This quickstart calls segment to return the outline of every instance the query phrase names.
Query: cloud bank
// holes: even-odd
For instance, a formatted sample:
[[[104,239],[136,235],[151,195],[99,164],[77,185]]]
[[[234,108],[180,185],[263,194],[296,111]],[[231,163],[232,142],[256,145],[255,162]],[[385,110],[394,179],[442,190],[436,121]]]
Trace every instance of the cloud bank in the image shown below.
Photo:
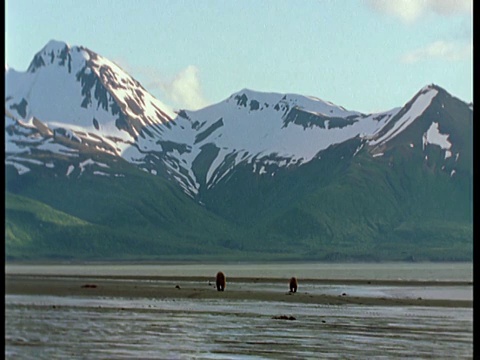
[[[406,23],[412,23],[424,15],[430,13],[435,13],[440,15],[447,16],[462,14],[473,14],[473,0],[366,0],[366,4],[374,11],[396,17]]]

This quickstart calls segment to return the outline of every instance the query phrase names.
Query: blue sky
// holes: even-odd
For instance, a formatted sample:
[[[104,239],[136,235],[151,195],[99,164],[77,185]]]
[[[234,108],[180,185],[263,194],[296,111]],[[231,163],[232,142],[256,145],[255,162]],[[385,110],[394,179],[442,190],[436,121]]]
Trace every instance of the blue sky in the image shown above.
[[[302,1],[262,0],[223,1],[207,0],[81,0],[6,0],[5,48],[7,65],[19,71],[25,71],[34,55],[51,39],[63,41],[72,46],[82,45],[117,63],[156,97],[175,108],[194,109],[224,100],[233,93],[244,88],[260,91],[301,94],[318,97],[349,109],[367,113],[386,110],[403,105],[423,86],[432,83],[442,86],[453,95],[467,102],[473,101],[473,23],[472,0],[306,0]]]

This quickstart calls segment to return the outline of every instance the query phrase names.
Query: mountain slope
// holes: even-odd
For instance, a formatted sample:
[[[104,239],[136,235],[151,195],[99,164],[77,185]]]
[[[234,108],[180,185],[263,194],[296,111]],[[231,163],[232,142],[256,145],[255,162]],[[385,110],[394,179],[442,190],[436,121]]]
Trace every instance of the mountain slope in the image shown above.
[[[17,175],[14,169],[7,167],[6,226],[11,230],[7,235],[7,255],[12,258],[27,258],[37,256],[49,258],[119,259],[164,258],[181,254],[188,256],[226,252],[228,257],[228,249],[222,249],[222,243],[228,240],[237,242],[239,237],[234,227],[195,204],[179,190],[161,178],[153,176],[137,169],[124,161],[114,171],[121,170],[124,176],[120,177],[99,176],[85,171],[80,177],[65,178],[52,175],[48,168],[39,167],[23,175]],[[43,218],[49,214],[61,224],[50,221],[47,227]],[[108,163],[108,159],[93,158]],[[27,234],[18,233],[19,228]]]
[[[362,114],[316,98],[293,94],[264,93],[243,89],[221,102],[196,111],[181,110],[176,114],[145,91],[143,87],[115,64],[88,49],[53,41],[38,53],[25,73],[6,68],[5,128],[6,144],[6,247],[9,258],[82,258],[140,259],[167,258],[365,260],[469,260],[472,255],[473,223],[473,105],[459,100],[437,85],[426,85],[403,106],[373,114]]]
[[[332,145],[320,152],[309,162],[297,167],[280,167],[273,161],[264,173],[255,173],[254,165],[245,160],[233,168],[227,176],[202,195],[202,201],[209,210],[251,229],[252,245],[269,242],[273,248],[290,246],[291,251],[302,248],[306,257],[327,259],[353,258],[365,260],[426,258],[440,260],[469,258],[472,252],[473,224],[473,183],[472,142],[473,114],[467,104],[455,98],[437,86],[427,86],[391,118],[399,124],[404,124],[407,118],[411,123],[385,142],[380,141],[388,129],[381,130],[370,136],[360,135],[347,141]],[[424,100],[423,94],[428,94],[428,102]]]

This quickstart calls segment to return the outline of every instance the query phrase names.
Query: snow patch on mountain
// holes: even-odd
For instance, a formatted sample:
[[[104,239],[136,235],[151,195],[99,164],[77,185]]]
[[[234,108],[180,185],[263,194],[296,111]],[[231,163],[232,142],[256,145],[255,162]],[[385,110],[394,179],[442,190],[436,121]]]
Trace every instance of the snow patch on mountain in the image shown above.
[[[80,176],[84,171],[87,166],[92,166],[96,165],[104,168],[108,168],[110,167],[106,164],[100,162],[96,162],[90,158],[86,160],[79,163],[80,172]]]
[[[24,165],[14,161],[6,160],[5,163],[7,165],[13,165],[17,171],[18,175],[22,175],[30,171],[31,171],[31,169]]]
[[[19,157],[15,156],[11,156],[7,159],[11,160],[16,161],[26,162],[37,165],[44,165],[44,162],[35,159]]]
[[[441,134],[439,128],[439,124],[433,121],[429,128],[423,135],[422,139],[423,149],[429,144],[436,145],[440,146],[442,149],[446,150],[445,155],[445,160],[453,155],[450,150],[452,146],[451,142],[448,140],[449,136],[448,134]]]
[[[437,90],[430,87],[424,87],[406,113],[399,119],[395,123],[391,129],[377,139],[371,140],[369,141],[369,145],[373,146],[384,143],[392,139],[399,134],[404,130],[418,118],[427,109],[434,97],[438,94]]]
[[[68,167],[66,175],[67,177],[74,171],[75,167],[74,165],[69,165],[69,167]]]
[[[44,142],[36,147],[36,149],[41,150],[47,151],[53,153],[69,156],[74,157],[78,157],[78,151],[77,149],[73,149],[64,145],[56,143],[55,143],[53,139],[49,139]]]

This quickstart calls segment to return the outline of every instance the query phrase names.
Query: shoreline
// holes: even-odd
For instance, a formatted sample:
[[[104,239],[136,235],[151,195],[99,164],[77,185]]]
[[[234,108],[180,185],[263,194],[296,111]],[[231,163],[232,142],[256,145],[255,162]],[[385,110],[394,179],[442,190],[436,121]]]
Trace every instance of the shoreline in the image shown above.
[[[200,282],[198,283],[211,281],[215,283],[215,276],[180,276],[176,275],[172,276],[152,275],[98,275],[70,274],[66,275],[14,273],[6,273],[5,277],[19,277],[38,278],[61,279],[89,279],[108,280],[147,281]],[[330,285],[367,285],[390,286],[473,286],[473,281],[455,280],[416,280],[376,279],[336,279],[300,278],[301,282],[305,284]],[[229,283],[272,283],[276,284],[283,283],[288,284],[289,279],[274,277],[229,277],[227,279]]]
[[[302,279],[300,291],[292,294],[288,292],[288,279],[272,278],[227,278],[227,286],[224,292],[217,291],[214,287],[215,277],[193,276],[111,276],[10,274],[6,273],[5,278],[5,295],[12,295],[86,296],[91,297],[114,297],[168,299],[208,299],[253,300],[258,301],[332,305],[403,306],[451,307],[456,308],[473,308],[473,300],[370,297],[342,295],[311,294],[301,289],[308,289],[308,284],[370,285],[417,286],[471,286],[472,282],[460,281],[416,281],[394,280],[340,280]],[[251,290],[228,289],[230,283],[257,283],[285,283],[285,292],[278,292],[259,289]]]

